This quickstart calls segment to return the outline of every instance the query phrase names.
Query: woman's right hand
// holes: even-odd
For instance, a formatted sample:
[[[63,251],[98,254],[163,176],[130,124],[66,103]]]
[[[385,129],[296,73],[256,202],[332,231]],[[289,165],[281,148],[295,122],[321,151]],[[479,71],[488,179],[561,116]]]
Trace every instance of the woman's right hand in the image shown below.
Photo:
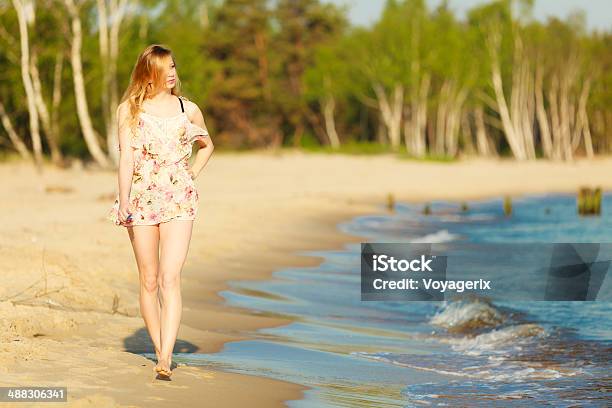
[[[131,211],[129,207],[129,204],[125,203],[126,204],[120,204],[118,211],[118,218],[121,224],[128,223],[132,222],[132,218],[127,218],[131,215]]]

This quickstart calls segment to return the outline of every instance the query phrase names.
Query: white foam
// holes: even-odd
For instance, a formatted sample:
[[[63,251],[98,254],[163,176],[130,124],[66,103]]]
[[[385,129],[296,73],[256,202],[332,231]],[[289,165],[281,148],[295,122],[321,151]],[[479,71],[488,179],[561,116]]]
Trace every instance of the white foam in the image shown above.
[[[419,237],[410,240],[410,242],[415,243],[440,243],[452,241],[458,238],[460,235],[452,234],[448,230],[444,229],[439,231]]]
[[[438,216],[440,221],[449,222],[457,222],[478,221],[488,221],[493,220],[496,218],[494,215],[484,214],[446,214]]]
[[[520,324],[506,327],[478,335],[472,338],[468,337],[446,340],[446,342],[451,343],[456,351],[463,351],[473,355],[478,355],[483,351],[494,351],[499,349],[503,346],[510,344],[516,348],[520,348],[520,344],[519,340],[532,337],[541,336],[545,334],[544,328],[536,324]]]
[[[496,309],[487,303],[479,301],[461,301],[448,304],[441,312],[432,317],[429,323],[452,330],[464,330],[475,329],[485,327],[495,327],[502,323],[504,319],[503,315]]]

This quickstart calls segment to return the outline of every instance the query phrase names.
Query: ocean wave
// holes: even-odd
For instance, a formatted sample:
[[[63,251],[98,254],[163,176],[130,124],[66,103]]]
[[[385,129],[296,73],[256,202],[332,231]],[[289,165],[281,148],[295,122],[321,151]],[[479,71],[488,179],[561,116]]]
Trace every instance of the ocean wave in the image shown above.
[[[522,324],[509,326],[494,330],[471,337],[440,339],[443,342],[449,343],[455,351],[461,351],[471,355],[479,355],[484,352],[507,351],[502,349],[506,346],[511,345],[515,348],[522,346],[522,340],[534,337],[541,337],[546,335],[545,329],[538,325],[532,323]]]
[[[484,300],[476,299],[471,300],[462,300],[449,303],[439,312],[430,319],[430,324],[444,328],[453,333],[470,333],[485,328],[497,327],[503,323],[506,319],[503,313]]]
[[[429,355],[413,354],[353,352],[354,355],[395,365],[449,376],[490,381],[506,381],[551,380],[566,377],[572,377],[583,371],[579,368],[556,365],[543,365],[537,362],[523,361],[514,361],[510,358],[506,359],[490,359],[486,357],[476,358],[472,356],[459,354],[450,356],[446,354],[435,354]]]
[[[489,214],[442,214],[438,216],[438,220],[445,222],[459,222],[480,221],[492,221],[499,217],[495,215]]]
[[[572,407],[579,406],[600,407],[607,406],[610,398],[609,385],[604,381],[593,379],[580,380],[576,379],[558,379],[554,383],[546,382],[509,382],[503,381],[495,382],[479,380],[454,380],[447,383],[428,383],[408,385],[402,392],[412,404],[407,406],[459,406],[480,407],[503,406],[521,407],[546,406]]]
[[[556,380],[575,376],[592,366],[598,353],[592,353],[599,348],[595,344],[587,350],[584,344],[573,344],[557,333],[550,333],[541,325],[531,322],[518,321],[513,311],[497,307],[483,299],[473,298],[448,303],[430,319],[430,324],[446,329],[442,332],[433,331],[430,340],[451,346],[449,350],[431,354],[411,354],[387,352],[373,353],[352,353],[361,357],[381,361],[395,365],[451,376],[477,380],[511,382]],[[573,359],[567,359],[566,353],[572,353]]]
[[[409,241],[412,243],[440,243],[452,241],[457,239],[460,235],[450,233],[448,230],[444,229],[443,230],[437,231],[433,233],[427,234],[423,236],[414,238]]]

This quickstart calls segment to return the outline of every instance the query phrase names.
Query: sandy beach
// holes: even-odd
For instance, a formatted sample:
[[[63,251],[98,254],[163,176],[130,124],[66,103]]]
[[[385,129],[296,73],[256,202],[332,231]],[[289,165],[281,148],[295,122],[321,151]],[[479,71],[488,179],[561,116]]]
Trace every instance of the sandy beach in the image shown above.
[[[126,231],[103,218],[113,202],[117,187],[116,172],[84,168],[61,170],[48,166],[40,176],[30,164],[12,161],[0,164],[2,182],[0,256],[3,283],[0,287],[0,386],[67,386],[70,407],[135,406],[161,407],[171,401],[186,406],[234,407],[239,406],[265,407],[284,406],[283,401],[300,399],[305,387],[291,383],[220,371],[213,368],[178,366],[170,382],[155,380],[152,361],[138,354],[152,349],[138,307],[138,272]],[[225,306],[218,292],[227,289],[227,280],[266,279],[276,269],[291,265],[317,265],[319,259],[295,255],[295,250],[332,249],[347,241],[360,242],[360,237],[343,235],[336,228],[337,223],[355,216],[383,211],[389,192],[399,201],[422,202],[435,199],[462,200],[533,193],[574,192],[583,185],[612,189],[612,157],[566,163],[471,159],[453,163],[402,160],[387,156],[344,156],[287,151],[236,153],[216,152],[196,182],[201,200],[189,252],[182,275],[183,317],[175,352],[217,352],[225,343],[248,338],[253,330],[287,324],[288,320]]]

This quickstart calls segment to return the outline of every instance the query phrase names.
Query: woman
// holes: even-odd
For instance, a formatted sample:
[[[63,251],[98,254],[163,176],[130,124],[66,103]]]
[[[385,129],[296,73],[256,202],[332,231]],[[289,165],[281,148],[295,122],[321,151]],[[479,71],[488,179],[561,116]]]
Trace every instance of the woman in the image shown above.
[[[187,254],[192,232],[193,221],[196,217],[199,197],[194,181],[207,163],[214,149],[199,106],[180,95],[179,84],[174,57],[169,49],[160,45],[150,45],[140,55],[132,72],[130,83],[117,110],[120,158],[118,175],[119,193],[107,218],[117,225],[126,227],[136,258],[140,279],[140,310],[155,349],[157,364],[155,368],[159,378],[169,380],[172,373],[172,353],[178,332],[182,309],[180,286],[180,273]],[[188,167],[194,141],[199,147],[193,166]]]

